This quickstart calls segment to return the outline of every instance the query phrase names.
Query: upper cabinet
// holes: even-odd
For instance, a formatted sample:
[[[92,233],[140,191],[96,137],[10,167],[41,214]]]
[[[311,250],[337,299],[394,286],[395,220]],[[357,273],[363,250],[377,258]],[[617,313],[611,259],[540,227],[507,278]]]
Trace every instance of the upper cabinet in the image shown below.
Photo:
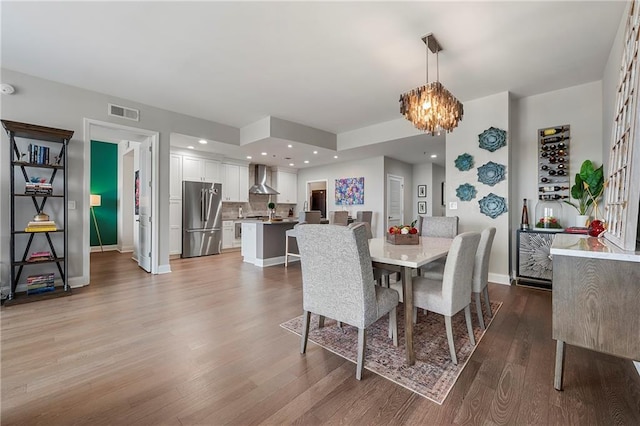
[[[275,170],[272,174],[272,186],[280,193],[277,197],[277,202],[283,204],[297,204],[297,175],[295,172],[283,170]]]
[[[170,199],[182,199],[182,156],[175,154],[170,154]]]
[[[182,180],[187,181],[217,182],[221,182],[220,175],[221,162],[215,160],[184,156],[182,162]]]
[[[249,175],[248,166],[227,163],[223,163],[222,166],[222,202],[239,202],[243,203],[248,202]]]

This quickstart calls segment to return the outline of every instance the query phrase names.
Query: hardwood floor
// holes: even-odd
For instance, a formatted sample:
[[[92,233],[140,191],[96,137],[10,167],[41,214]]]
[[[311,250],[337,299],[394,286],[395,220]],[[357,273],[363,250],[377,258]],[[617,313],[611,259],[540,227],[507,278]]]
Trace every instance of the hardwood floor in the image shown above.
[[[91,254],[91,286],[74,290],[73,296],[2,308],[1,423],[26,425],[113,424],[117,425],[272,424],[564,424],[640,424],[640,378],[630,361],[568,346],[564,393],[553,390],[554,342],[551,338],[551,293],[527,288],[490,285],[491,299],[505,303],[443,405],[438,405],[366,370],[361,381],[355,380],[355,365],[311,343],[305,356],[299,354],[299,338],[279,327],[279,323],[301,314],[301,277],[299,265],[261,269],[241,262],[238,252],[203,258],[171,261],[172,274],[151,276],[143,272],[125,255],[108,252]]]

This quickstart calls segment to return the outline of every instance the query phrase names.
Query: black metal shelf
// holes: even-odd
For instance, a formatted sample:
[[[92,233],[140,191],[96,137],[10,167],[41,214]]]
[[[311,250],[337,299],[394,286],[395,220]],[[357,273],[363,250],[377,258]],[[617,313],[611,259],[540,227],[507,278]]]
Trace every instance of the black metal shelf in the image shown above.
[[[38,234],[55,233],[64,232],[64,229],[58,229],[54,231],[12,231],[12,234]]]
[[[64,262],[66,258],[62,257],[58,258],[51,259],[36,261],[25,261],[11,262],[12,267],[13,266],[17,266],[34,265],[52,263],[57,263]]]
[[[60,169],[60,170],[64,169],[64,166],[62,165],[41,164],[35,163],[25,162],[19,161],[12,161],[11,165],[15,166],[24,167],[40,168],[51,169]]]
[[[40,197],[59,198],[64,198],[64,195],[44,194],[33,194],[15,193],[17,194],[12,194],[13,196],[20,197]]]

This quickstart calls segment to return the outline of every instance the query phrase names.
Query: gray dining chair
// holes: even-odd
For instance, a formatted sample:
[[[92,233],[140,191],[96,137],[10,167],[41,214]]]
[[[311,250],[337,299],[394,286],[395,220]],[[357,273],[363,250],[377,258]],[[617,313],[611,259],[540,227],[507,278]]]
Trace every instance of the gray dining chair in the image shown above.
[[[288,260],[290,256],[296,257],[300,257],[299,253],[298,251],[290,250],[290,238],[296,239],[296,227],[301,224],[311,223],[312,224],[319,224],[321,220],[321,211],[311,210],[313,211],[300,211],[298,218],[298,224],[292,229],[285,231],[285,268],[289,267],[288,266]]]
[[[370,226],[372,222],[372,216],[373,212],[371,211],[357,211],[356,213],[356,217],[355,222],[364,222],[369,223]]]
[[[301,339],[301,353],[305,353],[308,338],[310,317],[311,313],[319,315],[321,327],[325,316],[358,328],[358,348],[356,378],[361,379],[364,362],[366,342],[366,328],[388,313],[394,331],[393,342],[397,346],[397,332],[396,309],[399,299],[398,293],[394,290],[375,285],[369,248],[365,227],[357,226],[352,228],[343,226],[306,224],[298,227],[297,238],[301,259],[304,321]]]
[[[391,274],[396,275],[396,272],[387,270],[382,268],[374,267],[373,270],[374,275],[374,279],[376,283],[384,286],[389,288],[390,278]],[[356,221],[348,225],[349,228],[353,228],[359,226],[364,227],[368,239],[374,238],[373,237],[370,224],[367,222],[360,222]]]
[[[483,230],[475,257],[472,292],[475,299],[476,311],[481,329],[486,329],[482,313],[481,298],[481,294],[484,295],[486,310],[489,319],[492,317],[488,288],[488,282],[489,262],[494,238],[496,231],[496,227],[490,227]],[[444,274],[444,265],[436,264],[436,266],[422,271],[422,276],[428,279],[441,280]]]
[[[414,306],[420,308],[443,315],[445,319],[445,325],[452,363],[457,364],[457,357],[453,338],[452,321],[452,316],[464,309],[470,343],[475,346],[470,309],[473,276],[475,261],[469,261],[475,257],[481,236],[476,232],[469,232],[460,234],[454,238],[448,254],[442,280],[434,280],[419,276],[413,278],[413,292]],[[397,288],[398,284],[392,284],[392,288]]]
[[[459,218],[456,216],[447,217],[441,216],[419,216],[418,219],[417,228],[421,236],[425,237],[454,238],[458,233]],[[446,258],[444,258],[429,264],[418,271],[421,276],[424,271],[438,266],[443,268]]]
[[[329,224],[347,226],[348,224],[348,216],[349,212],[345,211],[333,211],[329,212]]]

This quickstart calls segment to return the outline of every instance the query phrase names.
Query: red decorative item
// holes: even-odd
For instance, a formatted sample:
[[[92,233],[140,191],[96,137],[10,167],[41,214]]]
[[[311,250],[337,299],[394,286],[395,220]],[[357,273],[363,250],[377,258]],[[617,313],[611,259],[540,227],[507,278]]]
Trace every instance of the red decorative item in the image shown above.
[[[593,237],[597,237],[604,232],[606,228],[604,222],[600,220],[597,219],[592,221],[591,222],[589,226],[589,235]]]

